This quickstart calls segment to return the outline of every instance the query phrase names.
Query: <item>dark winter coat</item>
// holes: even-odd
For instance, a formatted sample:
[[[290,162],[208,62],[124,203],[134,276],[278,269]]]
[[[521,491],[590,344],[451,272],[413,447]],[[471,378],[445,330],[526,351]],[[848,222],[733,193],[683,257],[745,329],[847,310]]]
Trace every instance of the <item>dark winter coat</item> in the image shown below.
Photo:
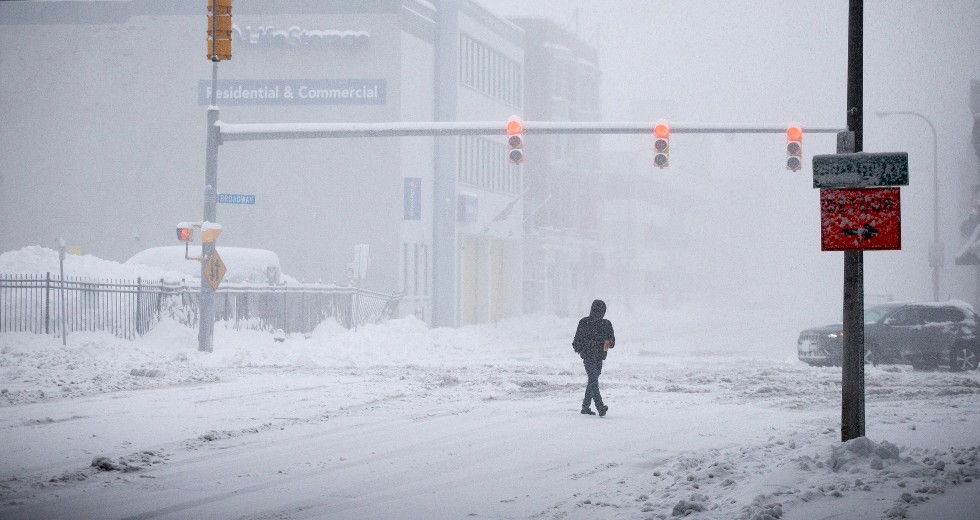
[[[607,353],[603,347],[603,342],[609,339],[611,349],[615,344],[615,339],[613,327],[610,321],[603,318],[607,306],[600,300],[594,300],[589,316],[583,318],[579,321],[573,342],[573,348],[579,353],[582,358],[594,361],[606,360]]]

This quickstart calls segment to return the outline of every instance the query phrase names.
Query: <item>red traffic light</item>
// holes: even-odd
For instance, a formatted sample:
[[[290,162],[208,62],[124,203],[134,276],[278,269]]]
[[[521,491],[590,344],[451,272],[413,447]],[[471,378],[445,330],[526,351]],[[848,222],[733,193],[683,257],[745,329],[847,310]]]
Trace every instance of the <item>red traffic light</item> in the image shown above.
[[[786,133],[789,140],[794,141],[801,141],[803,133],[801,127],[793,125],[795,126],[789,126]]]
[[[669,126],[665,123],[658,123],[654,129],[654,133],[657,138],[665,138],[669,137],[670,131]]]
[[[512,117],[508,119],[506,126],[507,134],[512,135],[523,134],[523,125],[520,119],[516,116],[512,116]]]

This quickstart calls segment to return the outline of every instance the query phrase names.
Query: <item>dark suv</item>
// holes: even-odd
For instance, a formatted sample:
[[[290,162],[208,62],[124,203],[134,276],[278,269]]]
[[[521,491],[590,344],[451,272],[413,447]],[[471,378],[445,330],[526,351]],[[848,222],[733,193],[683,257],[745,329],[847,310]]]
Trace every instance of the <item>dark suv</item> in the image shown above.
[[[977,370],[980,357],[980,342],[976,333],[980,318],[969,305],[961,302],[943,302],[939,303],[892,303],[870,306],[865,309],[865,361],[876,365],[880,363],[900,363],[909,364],[918,369],[929,369],[947,365],[952,370]],[[837,324],[801,331],[797,346],[799,359],[811,365],[840,365],[843,342],[843,332],[842,325]]]

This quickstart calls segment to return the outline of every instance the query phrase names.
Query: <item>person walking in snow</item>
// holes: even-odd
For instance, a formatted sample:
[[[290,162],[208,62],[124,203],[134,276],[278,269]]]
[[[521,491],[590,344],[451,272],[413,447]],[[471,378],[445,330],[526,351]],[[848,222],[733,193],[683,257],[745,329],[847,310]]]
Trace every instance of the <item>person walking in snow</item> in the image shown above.
[[[602,369],[602,362],[606,359],[608,351],[615,346],[615,338],[612,324],[609,320],[605,319],[606,305],[603,301],[596,299],[592,304],[590,315],[582,318],[579,322],[573,341],[573,348],[582,358],[588,379],[581,411],[582,414],[595,415],[591,408],[591,402],[594,401],[600,417],[605,416],[608,410],[608,406],[604,405],[599,388],[598,379]]]

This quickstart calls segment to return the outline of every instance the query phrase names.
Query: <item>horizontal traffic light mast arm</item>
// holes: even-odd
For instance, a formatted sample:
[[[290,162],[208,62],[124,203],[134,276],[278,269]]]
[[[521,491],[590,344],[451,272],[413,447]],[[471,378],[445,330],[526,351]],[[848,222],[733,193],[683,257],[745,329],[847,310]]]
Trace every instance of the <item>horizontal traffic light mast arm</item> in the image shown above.
[[[279,139],[378,137],[480,135],[507,135],[506,123],[502,121],[466,122],[398,122],[376,123],[287,123],[245,124],[216,121],[221,141],[271,140]],[[650,134],[657,122],[557,122],[523,121],[523,134]],[[671,122],[670,129],[671,134],[692,133],[716,133],[725,134],[768,133],[785,134],[786,124],[768,126],[687,124]],[[837,133],[847,130],[842,127],[811,127],[803,126],[803,133]]]

